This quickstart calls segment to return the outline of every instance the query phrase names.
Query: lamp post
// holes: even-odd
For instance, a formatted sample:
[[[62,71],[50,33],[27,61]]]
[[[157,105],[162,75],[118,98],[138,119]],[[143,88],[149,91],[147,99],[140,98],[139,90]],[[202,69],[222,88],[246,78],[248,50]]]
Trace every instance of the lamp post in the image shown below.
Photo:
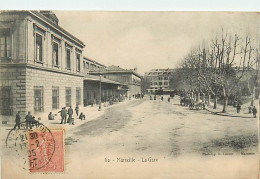
[[[100,77],[100,83],[99,96],[99,107],[98,111],[101,111],[101,74]]]

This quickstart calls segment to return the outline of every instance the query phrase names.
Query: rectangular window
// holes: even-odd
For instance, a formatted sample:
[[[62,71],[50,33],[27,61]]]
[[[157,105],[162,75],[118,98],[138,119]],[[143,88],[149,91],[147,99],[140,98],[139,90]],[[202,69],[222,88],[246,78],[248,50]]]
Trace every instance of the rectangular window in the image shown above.
[[[66,51],[66,61],[67,69],[71,69],[71,50],[67,48]]]
[[[154,85],[157,85],[157,82],[154,82]]]
[[[153,85],[153,82],[149,83],[152,85]]]
[[[66,107],[70,107],[71,105],[71,89],[72,88],[68,87],[66,89]]]
[[[41,62],[43,61],[42,57],[42,53],[43,52],[42,49],[43,51],[42,47],[43,47],[42,41],[43,43],[42,36],[38,34],[36,34],[36,61]]]
[[[80,105],[81,103],[81,88],[76,88],[76,104]]]
[[[37,112],[43,112],[43,87],[34,87],[34,111]]]
[[[4,87],[1,87],[0,92],[0,99],[1,103],[0,104],[1,114],[4,115],[12,115],[13,110],[12,105],[11,89],[11,87],[10,86],[6,87],[8,86]]]
[[[76,55],[76,59],[77,71],[80,71],[80,54],[78,52]]]
[[[59,56],[58,52],[59,52],[58,48],[58,44],[54,42],[53,41],[52,47],[52,51],[53,65],[55,66],[59,66]]]
[[[164,82],[164,85],[168,85],[168,82]]]
[[[7,58],[11,56],[11,47],[10,43],[11,45],[10,40],[10,30],[8,29],[1,29],[0,32],[0,57],[3,58]]]
[[[159,85],[162,85],[162,82],[159,82]]]
[[[58,109],[59,107],[59,88],[57,87],[53,87],[52,90],[52,109]]]
[[[123,82],[127,82],[127,76],[122,76],[122,80]]]
[[[164,80],[168,80],[168,77],[164,77]]]

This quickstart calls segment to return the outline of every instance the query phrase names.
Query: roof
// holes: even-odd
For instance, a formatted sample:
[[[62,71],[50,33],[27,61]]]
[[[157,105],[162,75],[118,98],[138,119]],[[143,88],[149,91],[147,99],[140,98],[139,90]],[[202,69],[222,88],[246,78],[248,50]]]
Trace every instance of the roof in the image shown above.
[[[61,27],[56,23],[55,22],[38,11],[34,10],[33,11],[23,10],[6,10],[8,11],[3,11],[0,13],[7,14],[18,14],[18,15],[22,13],[28,13],[36,17],[46,23],[48,23],[48,25],[52,27],[59,32],[65,34],[69,39],[74,41],[75,42],[79,45],[83,47],[86,45],[83,42],[77,38]],[[58,19],[54,13],[52,15],[53,20],[54,18],[55,20],[55,16],[56,17],[58,21]]]
[[[83,59],[87,60],[94,63],[104,67],[106,67],[106,66],[96,61],[89,58],[90,57],[83,56]]]
[[[100,77],[98,76],[86,74],[84,77],[84,80],[96,81],[100,81]],[[102,77],[101,78],[101,82],[104,83],[114,84],[121,85],[125,85],[127,84],[123,84],[109,79]]]
[[[159,76],[162,75],[160,76],[168,75],[176,71],[176,69],[172,69],[168,68],[169,69],[153,69],[148,72],[145,73],[145,76]]]
[[[100,74],[104,73],[102,74],[115,73],[131,73],[139,77],[140,79],[141,77],[141,75],[140,75],[136,72],[134,70],[124,69],[118,66],[113,65],[106,68],[107,69],[102,69],[99,71],[92,71],[90,72],[94,74],[98,74],[102,73]]]
[[[47,17],[43,15],[43,14],[38,11],[34,11],[36,10],[32,11],[28,11],[32,14],[38,16],[49,23],[56,28],[67,35],[74,40],[84,47],[85,45],[82,41],[77,38],[64,29],[58,25],[56,24]]]
[[[107,66],[107,71],[130,71],[125,69],[124,69],[118,66],[113,65],[108,67]]]

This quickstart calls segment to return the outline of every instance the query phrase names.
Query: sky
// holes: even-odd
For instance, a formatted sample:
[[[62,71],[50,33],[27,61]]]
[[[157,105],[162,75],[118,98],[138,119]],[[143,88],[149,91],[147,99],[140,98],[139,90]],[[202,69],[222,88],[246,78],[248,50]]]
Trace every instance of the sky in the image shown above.
[[[180,64],[182,60],[193,47],[206,41],[210,41],[218,33],[223,29],[232,34],[236,33],[242,35],[250,34],[257,42],[260,36],[260,14],[251,12],[244,13],[236,12],[170,12],[162,11],[152,12],[92,11],[54,11],[59,20],[59,25],[84,42],[86,46],[84,50],[83,55],[108,66],[113,65],[128,69],[137,67],[138,72],[142,75],[152,69],[157,68],[177,68]]]

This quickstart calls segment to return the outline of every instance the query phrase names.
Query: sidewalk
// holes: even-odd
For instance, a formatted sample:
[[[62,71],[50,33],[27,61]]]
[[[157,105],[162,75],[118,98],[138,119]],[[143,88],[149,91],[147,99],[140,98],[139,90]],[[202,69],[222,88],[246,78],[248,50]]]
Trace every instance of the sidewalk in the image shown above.
[[[73,110],[74,125],[70,125],[69,123],[64,124],[60,124],[61,122],[61,118],[60,113],[57,112],[60,110],[52,111],[52,112],[54,116],[54,120],[48,120],[48,116],[49,112],[42,113],[39,115],[35,114],[37,115],[31,114],[36,117],[34,118],[36,119],[40,118],[42,119],[38,121],[50,129],[64,129],[66,132],[66,138],[70,134],[67,132],[87,122],[94,120],[103,115],[106,110],[114,106],[120,105],[139,99],[132,99],[130,100],[126,100],[122,102],[119,102],[115,104],[111,105],[105,107],[103,102],[101,105],[101,111],[98,111],[99,106],[97,105],[92,106],[94,107],[89,106],[85,107],[80,107],[79,110],[79,115],[82,111],[85,116],[85,120],[79,120],[74,109]],[[14,126],[16,124],[13,122],[9,122],[6,124],[1,124],[1,130],[2,140],[9,132]],[[21,122],[25,122],[24,116]]]
[[[213,113],[217,115],[227,116],[234,117],[251,118],[253,118],[253,113],[249,113],[249,111],[248,107],[250,106],[251,102],[249,102],[242,105],[241,104],[241,108],[240,113],[237,113],[237,111],[236,107],[235,107],[228,105],[226,111],[227,111],[226,113],[222,113],[223,106],[224,105],[220,104],[217,105],[217,109],[213,109],[213,104],[210,105],[212,106],[208,106],[207,105],[206,110]],[[259,116],[259,101],[257,98],[254,102],[255,106],[257,110],[257,116]]]
[[[217,104],[217,109],[213,109],[213,105],[215,105],[211,102],[209,106],[206,106],[206,110],[216,115],[219,115],[233,117],[251,118],[253,118],[253,113],[249,113],[248,107],[249,107],[251,102],[246,103],[242,105],[241,104],[241,108],[240,113],[237,113],[237,111],[236,107],[235,107],[228,105],[226,109],[227,112],[226,113],[222,113],[223,105],[221,104]],[[173,98],[175,99],[171,99],[171,103],[178,104],[179,104],[180,97],[178,96],[177,96]],[[259,101],[257,98],[254,102],[255,106],[257,110],[257,116],[259,116]]]

